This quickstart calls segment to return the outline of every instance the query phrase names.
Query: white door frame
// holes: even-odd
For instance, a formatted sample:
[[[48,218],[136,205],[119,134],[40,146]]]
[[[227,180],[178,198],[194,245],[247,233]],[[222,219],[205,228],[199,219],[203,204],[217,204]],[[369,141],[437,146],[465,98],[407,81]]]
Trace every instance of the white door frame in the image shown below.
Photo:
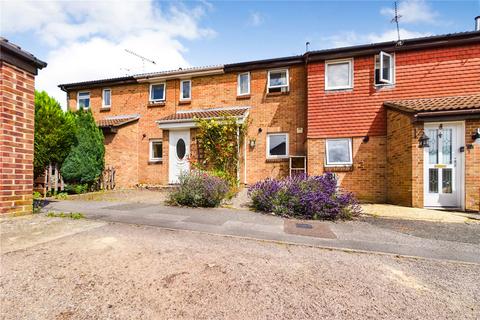
[[[169,183],[174,184],[178,183],[178,175],[181,170],[189,170],[190,166],[189,162],[190,148],[190,128],[181,128],[183,129],[170,130],[169,135],[169,171]],[[176,145],[179,138],[181,138],[184,140],[186,149],[184,158],[180,161],[177,156]],[[178,168],[179,164],[183,165],[181,169]]]
[[[459,131],[460,131],[457,136],[459,139],[455,145],[456,150],[453,156],[457,155],[457,159],[455,170],[456,179],[459,179],[458,186],[457,202],[459,206],[454,208],[465,210],[465,149],[465,121],[444,121],[440,122],[424,122],[424,130],[426,130],[430,127],[438,128],[439,124],[448,125],[456,125]],[[424,208],[431,208],[442,209],[442,207],[434,207],[425,205],[426,194],[428,193],[428,148],[424,148],[423,153],[424,164],[423,172]],[[459,147],[464,147],[464,152],[459,152]]]

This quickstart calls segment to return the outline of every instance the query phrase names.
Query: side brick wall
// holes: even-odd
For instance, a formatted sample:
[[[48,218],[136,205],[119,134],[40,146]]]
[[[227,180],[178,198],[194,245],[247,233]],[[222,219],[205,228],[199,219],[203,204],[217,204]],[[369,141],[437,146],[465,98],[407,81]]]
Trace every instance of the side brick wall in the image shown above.
[[[18,215],[31,213],[32,209],[33,175],[34,129],[34,76],[31,74],[4,62],[0,62],[0,188],[0,213],[5,213]]]
[[[473,144],[473,149],[466,148],[465,155],[466,170],[465,174],[466,180],[466,209],[478,212],[480,212],[480,143]],[[467,120],[465,125],[466,133],[465,141],[467,145],[473,143],[472,137],[473,131],[480,127],[480,120]]]

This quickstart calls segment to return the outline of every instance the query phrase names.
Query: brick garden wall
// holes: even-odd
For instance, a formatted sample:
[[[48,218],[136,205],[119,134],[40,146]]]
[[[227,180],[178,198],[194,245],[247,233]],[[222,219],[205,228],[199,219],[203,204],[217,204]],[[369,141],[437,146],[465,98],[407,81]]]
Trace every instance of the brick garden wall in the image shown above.
[[[138,132],[125,134],[125,139],[133,143],[138,140],[138,176],[132,171],[117,170],[118,181],[127,181],[131,184],[168,184],[168,140],[164,139],[164,133],[154,121],[180,110],[187,110],[239,106],[250,106],[250,120],[247,139],[256,139],[256,147],[247,149],[247,180],[244,179],[245,163],[241,162],[241,182],[251,183],[267,177],[276,177],[288,174],[288,160],[274,161],[266,159],[266,132],[289,132],[290,154],[304,154],[304,147],[306,131],[306,78],[304,65],[289,66],[290,88],[289,94],[267,95],[267,70],[251,70],[251,93],[249,97],[237,97],[237,73],[192,78],[192,100],[188,103],[179,102],[179,80],[166,80],[166,101],[164,105],[148,106],[149,83],[114,86],[110,87],[112,91],[112,105],[109,111],[101,111],[102,102],[101,100],[102,88],[93,88],[89,90],[91,94],[91,108],[95,118],[100,119],[107,116],[138,113],[142,116],[138,121]],[[149,139],[163,138],[163,161],[159,163],[149,163]],[[119,148],[125,143],[119,143],[117,147],[114,143],[107,150],[108,163],[123,168],[125,160],[119,152],[112,152],[114,148]],[[69,108],[76,109],[77,91],[69,92]],[[297,128],[303,128],[303,133],[297,133]],[[127,187],[121,183],[118,187]],[[128,126],[119,130],[125,130]]]
[[[13,66],[4,62],[0,62],[0,118],[1,122],[0,133],[0,150],[1,154],[0,161],[0,213],[7,213],[17,215],[31,213],[32,209],[33,176],[34,102],[34,75]]]

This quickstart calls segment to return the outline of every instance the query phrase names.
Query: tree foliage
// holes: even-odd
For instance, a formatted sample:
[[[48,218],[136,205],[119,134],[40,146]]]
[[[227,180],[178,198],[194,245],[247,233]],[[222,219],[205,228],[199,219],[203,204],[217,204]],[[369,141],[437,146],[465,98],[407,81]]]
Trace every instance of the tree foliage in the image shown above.
[[[35,123],[34,146],[34,173],[36,177],[42,174],[48,163],[57,163],[61,165],[70,151],[71,147],[75,142],[76,125],[74,117],[72,113],[63,111],[60,105],[55,99],[51,97],[44,91],[41,92],[35,91]]]
[[[61,168],[61,172],[64,180],[70,183],[92,184],[99,178],[104,168],[104,156],[105,152],[104,143],[104,138],[101,130],[98,128],[90,111],[81,110],[74,113],[77,127],[76,138],[77,142],[72,148]]]

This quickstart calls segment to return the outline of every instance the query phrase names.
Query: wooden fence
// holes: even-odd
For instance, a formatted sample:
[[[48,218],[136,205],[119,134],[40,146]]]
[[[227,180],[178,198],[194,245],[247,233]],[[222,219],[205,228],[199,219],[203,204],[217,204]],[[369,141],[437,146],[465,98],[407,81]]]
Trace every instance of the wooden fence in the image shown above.
[[[113,190],[115,187],[115,179],[116,171],[114,167],[113,166],[109,166],[104,169],[104,170],[100,178],[100,184],[99,188],[103,190]]]
[[[52,165],[51,163],[45,168],[44,179],[43,194],[45,195],[49,192],[53,193],[57,193],[59,191],[63,191],[65,186],[57,164]]]

